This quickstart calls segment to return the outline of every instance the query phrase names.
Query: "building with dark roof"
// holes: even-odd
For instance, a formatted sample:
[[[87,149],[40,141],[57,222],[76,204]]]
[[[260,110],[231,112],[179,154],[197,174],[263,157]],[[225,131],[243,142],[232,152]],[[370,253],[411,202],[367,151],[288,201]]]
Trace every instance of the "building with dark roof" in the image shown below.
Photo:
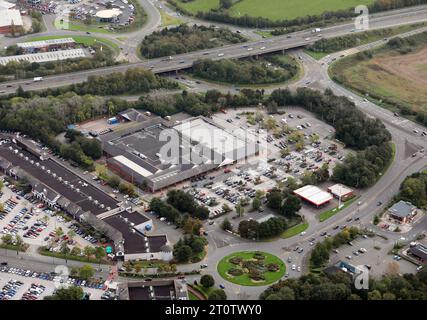
[[[427,261],[427,246],[424,245],[420,243],[415,243],[411,244],[407,252],[408,252],[408,254],[415,258],[422,263],[426,263]]]
[[[132,259],[148,259],[169,260],[173,258],[167,238],[163,235],[155,236],[144,235],[153,228],[152,220],[131,208],[124,208],[122,204],[106,193],[81,177],[41,150],[36,143],[17,137],[12,139],[0,135],[0,168],[2,172],[16,179],[25,177],[31,186],[33,194],[41,201],[53,209],[60,209],[81,221],[85,221],[97,229],[105,231],[109,238],[115,242],[117,255],[127,260]]]
[[[145,235],[141,229],[141,225],[146,225],[152,221],[138,213],[130,213],[125,211],[119,213],[103,219],[103,221],[121,233],[123,240],[123,250],[125,254],[125,260],[133,260],[137,259],[150,260],[161,260],[168,261],[173,258],[172,251],[167,249],[168,241],[166,235],[161,235],[155,236]],[[134,217],[138,214],[142,217],[135,218]],[[145,221],[137,225],[136,224],[141,221]]]
[[[400,200],[400,201],[396,203],[391,207],[388,210],[389,215],[394,219],[402,223],[407,223],[411,221],[416,214],[417,212],[417,207],[406,201]]]
[[[209,119],[202,117],[186,119],[178,124],[160,117],[140,116],[136,110],[130,110],[119,115],[131,121],[137,121],[135,125],[123,130],[114,131],[100,136],[109,169],[130,182],[145,186],[154,192],[192,178],[223,166],[237,162],[258,154],[259,148],[256,142],[246,137],[240,137],[227,131]],[[169,146],[173,149],[170,154],[166,151]]]
[[[188,300],[188,293],[185,281],[174,279],[168,279],[166,280],[138,281],[119,284],[118,288],[119,292],[119,299],[122,300]]]

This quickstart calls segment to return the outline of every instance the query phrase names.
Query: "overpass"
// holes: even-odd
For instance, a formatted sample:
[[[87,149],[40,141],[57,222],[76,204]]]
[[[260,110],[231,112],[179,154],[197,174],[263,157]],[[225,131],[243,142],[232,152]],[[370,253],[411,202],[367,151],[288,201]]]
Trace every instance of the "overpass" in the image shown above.
[[[6,82],[0,84],[0,94],[6,94],[13,93],[20,86],[25,90],[37,90],[84,82],[89,76],[98,75],[107,75],[113,72],[124,72],[129,69],[136,68],[143,68],[148,69],[157,74],[173,72],[190,68],[196,60],[205,58],[206,59],[218,60],[227,58],[232,59],[236,59],[261,55],[269,53],[284,52],[287,50],[306,46],[313,43],[322,38],[332,38],[354,33],[354,22],[350,22],[325,28],[320,32],[314,33],[310,30],[306,30],[272,38],[214,48],[206,50],[197,51],[176,55],[170,58],[160,58],[145,60],[140,62],[107,67],[45,77],[43,81],[39,82],[34,82],[30,79],[25,79]],[[427,6],[406,9],[382,13],[370,16],[369,27],[370,30],[423,22],[427,21]]]

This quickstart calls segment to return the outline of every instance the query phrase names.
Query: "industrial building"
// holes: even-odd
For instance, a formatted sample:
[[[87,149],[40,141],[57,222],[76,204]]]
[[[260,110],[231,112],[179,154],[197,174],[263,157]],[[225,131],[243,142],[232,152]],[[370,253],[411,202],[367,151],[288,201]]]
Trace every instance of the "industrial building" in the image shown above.
[[[122,113],[119,117],[132,119],[139,118],[138,122],[126,129],[109,132],[100,136],[109,169],[131,183],[135,183],[143,186],[154,192],[226,165],[237,162],[258,154],[258,146],[255,141],[236,136],[228,132],[208,118],[200,117],[187,119],[177,124],[169,120],[147,114],[140,116],[129,110],[129,113]],[[167,155],[168,159],[164,159],[163,150],[167,148],[168,140],[161,138],[166,132],[178,140],[172,144],[176,152],[175,156]]]
[[[330,202],[333,198],[331,194],[315,186],[311,185],[307,185],[303,187],[296,190],[294,190],[294,195],[295,194],[303,200],[317,207],[319,207],[326,204]]]
[[[24,54],[32,53],[45,52],[62,50],[71,49],[75,48],[76,44],[75,40],[72,38],[60,38],[58,39],[50,39],[38,41],[33,41],[21,43],[17,43],[17,47],[21,49]]]
[[[96,229],[103,230],[106,234],[115,244],[115,251],[117,258],[126,260],[133,259],[152,259],[168,261],[172,259],[172,249],[165,235],[147,235],[153,228],[152,220],[133,209],[131,204],[119,202],[105,192],[63,166],[61,162],[52,157],[41,149],[35,142],[6,134],[0,136],[0,171],[15,179],[26,178],[32,187],[32,194],[52,209],[61,210],[73,216],[76,220],[86,222]]]
[[[19,33],[23,31],[23,28],[24,24],[21,15],[20,11],[16,9],[2,9],[0,6],[0,34],[6,34]],[[3,6],[7,7],[4,3]]]
[[[40,63],[54,61],[72,59],[82,58],[86,57],[86,52],[82,49],[70,49],[68,50],[62,50],[50,52],[43,52],[31,54],[27,54],[11,56],[0,57],[0,65],[5,65],[11,62],[19,62],[26,61],[30,63]]]
[[[340,201],[345,201],[353,197],[354,196],[353,191],[352,189],[341,184],[336,184],[327,188],[328,192],[329,192],[336,198],[342,200]]]
[[[185,281],[174,279],[163,279],[157,280],[158,279],[150,281],[136,281],[121,283],[118,286],[119,300],[189,300],[187,288]]]

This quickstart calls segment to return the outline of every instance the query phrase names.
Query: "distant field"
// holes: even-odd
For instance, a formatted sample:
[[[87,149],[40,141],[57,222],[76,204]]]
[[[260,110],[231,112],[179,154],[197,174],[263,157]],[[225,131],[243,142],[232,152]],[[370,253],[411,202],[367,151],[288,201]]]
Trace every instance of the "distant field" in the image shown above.
[[[359,61],[355,59],[345,59],[332,66],[331,74],[337,77],[340,81],[358,91],[364,93],[368,92],[372,96],[379,98],[393,105],[401,107],[405,106],[414,111],[427,111],[427,45],[424,45],[421,49],[415,52],[403,55],[391,50],[377,54],[371,59]]]
[[[242,16],[246,14],[250,16],[257,17],[261,16],[272,20],[293,19],[299,17],[310,15],[318,15],[326,11],[336,11],[350,8],[363,4],[367,5],[372,4],[375,0],[241,0],[235,4],[229,9],[232,16]],[[208,11],[219,7],[219,0],[196,0],[186,3],[184,3],[179,0],[174,0],[183,8],[195,14],[199,11]]]

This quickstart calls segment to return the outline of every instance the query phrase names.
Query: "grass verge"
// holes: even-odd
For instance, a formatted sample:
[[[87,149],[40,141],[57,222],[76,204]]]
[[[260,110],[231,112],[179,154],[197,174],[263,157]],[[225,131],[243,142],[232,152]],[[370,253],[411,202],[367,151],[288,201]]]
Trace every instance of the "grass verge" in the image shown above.
[[[309,226],[308,222],[304,222],[304,223],[299,224],[288,229],[282,233],[281,238],[285,239],[288,238],[292,237],[306,230]]]
[[[319,214],[319,221],[322,222],[330,218],[338,213],[347,207],[359,198],[359,196],[356,196],[343,203],[342,207],[340,208],[337,207],[323,212]]]

